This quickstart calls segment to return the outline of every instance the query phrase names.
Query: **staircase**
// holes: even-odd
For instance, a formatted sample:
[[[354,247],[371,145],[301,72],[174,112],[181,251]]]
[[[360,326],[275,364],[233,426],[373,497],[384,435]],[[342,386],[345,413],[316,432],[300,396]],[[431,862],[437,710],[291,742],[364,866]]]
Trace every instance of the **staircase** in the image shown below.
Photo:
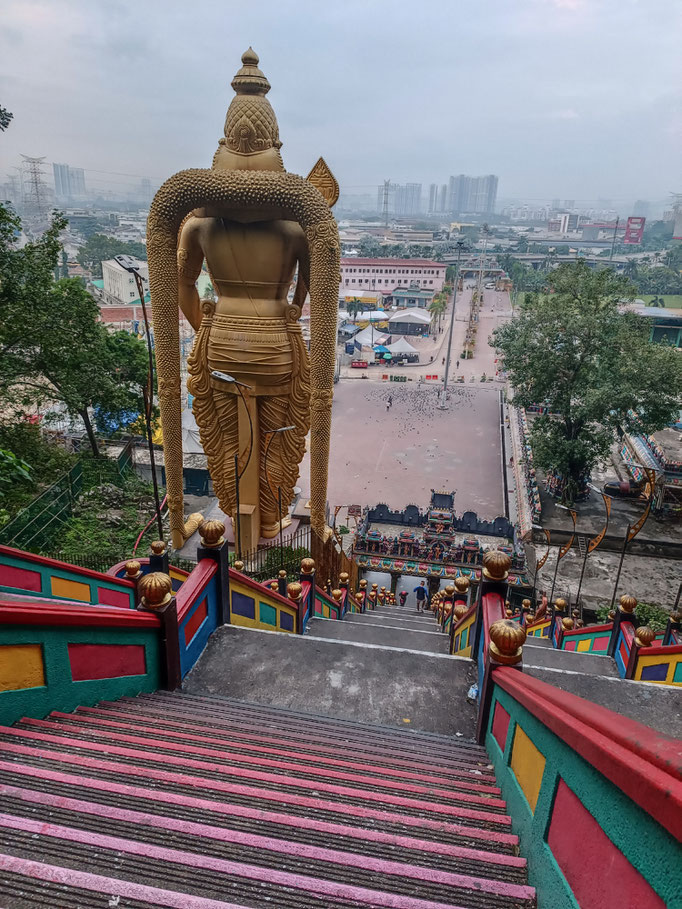
[[[365,613],[348,613],[341,622],[316,618],[312,621],[309,632],[315,636],[329,640],[339,640],[347,642],[362,642],[382,646],[421,651],[431,653],[448,654],[449,642],[447,636],[442,633],[439,625],[431,612],[417,613],[414,608],[403,607],[397,606],[379,606]]]
[[[441,907],[534,907],[536,891],[527,885],[526,867],[484,748],[457,738],[345,721],[216,697],[158,692],[76,710],[75,714],[53,713],[45,720],[25,719],[13,727],[0,727],[0,893],[3,909],[88,907],[208,909],[270,906],[277,909],[383,907],[394,909],[437,909]]]

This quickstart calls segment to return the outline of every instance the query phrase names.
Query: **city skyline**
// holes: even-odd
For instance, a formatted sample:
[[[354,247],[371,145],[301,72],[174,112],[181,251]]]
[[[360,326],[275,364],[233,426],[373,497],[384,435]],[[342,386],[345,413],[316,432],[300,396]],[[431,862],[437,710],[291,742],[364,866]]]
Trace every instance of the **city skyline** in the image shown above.
[[[374,192],[382,180],[428,184],[448,176],[455,156],[459,173],[499,173],[506,198],[661,199],[679,188],[678,152],[682,129],[679,62],[675,47],[681,10],[669,0],[652,0],[646,5],[605,0],[523,0],[513,5],[494,0],[484,6],[463,0],[449,7],[426,0],[417,19],[410,8],[379,3],[368,8],[353,1],[337,9],[302,2],[294,12],[268,0],[255,7],[226,8],[201,0],[189,7],[153,0],[141,5],[119,0],[115,15],[81,0],[26,1],[5,4],[0,71],[4,85],[2,102],[16,117],[2,139],[4,164],[29,153],[85,170],[88,187],[137,182],[144,176],[157,183],[183,167],[209,165],[231,95],[229,82],[247,45],[252,44],[273,87],[270,97],[279,119],[286,168],[305,175],[320,154],[326,157],[345,193]],[[367,41],[356,41],[359,16],[374,53],[366,54]],[[297,34],[296,54],[282,34]]]

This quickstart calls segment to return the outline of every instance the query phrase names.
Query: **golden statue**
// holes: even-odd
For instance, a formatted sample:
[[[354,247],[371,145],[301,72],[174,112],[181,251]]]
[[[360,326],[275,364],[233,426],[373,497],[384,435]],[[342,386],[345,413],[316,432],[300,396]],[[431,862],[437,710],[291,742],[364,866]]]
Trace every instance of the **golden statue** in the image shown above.
[[[337,227],[330,209],[338,197],[338,184],[321,158],[306,180],[283,169],[277,120],[265,96],[271,87],[259,68],[257,55],[249,47],[231,84],[235,92],[211,169],[183,170],[164,183],[153,200],[148,221],[147,244],[166,478],[173,547],[179,548],[197,526],[200,516],[184,518],[178,305],[198,334],[188,363],[194,414],[221,509],[234,518],[236,500],[235,453],[238,457],[241,542],[243,550],[256,547],[260,536],[274,536],[279,530],[277,491],[280,487],[285,515],[291,501],[309,427],[311,431],[311,525],[324,536],[339,279],[339,243]],[[217,303],[200,301],[195,284],[205,259],[216,293]],[[311,354],[309,359],[298,321],[307,292],[311,308]],[[297,268],[297,281],[292,304],[286,298]],[[215,376],[215,371],[228,375],[223,381]]]

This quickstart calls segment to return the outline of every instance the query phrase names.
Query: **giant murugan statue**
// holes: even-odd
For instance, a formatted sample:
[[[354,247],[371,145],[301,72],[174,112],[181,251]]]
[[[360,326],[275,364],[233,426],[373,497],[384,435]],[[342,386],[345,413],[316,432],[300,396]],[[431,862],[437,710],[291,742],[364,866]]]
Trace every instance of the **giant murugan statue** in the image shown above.
[[[285,172],[281,157],[278,124],[266,95],[271,87],[258,66],[258,56],[249,48],[231,85],[235,91],[211,169],[187,169],[168,179],[156,194],[149,214],[147,244],[167,488],[173,546],[178,548],[198,524],[197,516],[184,520],[178,306],[197,332],[188,364],[193,407],[214,488],[222,509],[235,519],[237,476],[239,480],[239,522],[243,549],[256,547],[259,537],[275,536],[279,528],[278,489],[286,509],[291,501],[309,428],[311,432],[311,525],[319,534],[324,535],[339,279],[339,238],[330,207],[339,195],[336,182],[321,158],[307,179]],[[205,260],[218,298],[216,303],[200,300],[195,284]],[[298,321],[307,292],[310,296],[311,355],[306,350]],[[287,298],[295,272],[297,281],[292,304]]]

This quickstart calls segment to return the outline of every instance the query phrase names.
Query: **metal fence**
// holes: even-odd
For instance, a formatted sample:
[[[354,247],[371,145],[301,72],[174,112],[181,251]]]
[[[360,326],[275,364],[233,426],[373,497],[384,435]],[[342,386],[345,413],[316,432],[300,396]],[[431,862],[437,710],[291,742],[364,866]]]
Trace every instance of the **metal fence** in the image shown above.
[[[0,543],[22,549],[43,551],[55,541],[62,526],[72,517],[74,505],[83,491],[106,482],[120,485],[133,468],[132,444],[128,443],[116,459],[98,458],[80,459],[67,473],[35,499],[12,520],[0,530]]]
[[[278,538],[250,552],[244,553],[242,558],[246,573],[257,581],[263,581],[277,577],[279,570],[284,569],[289,577],[298,578],[300,571],[300,565],[301,559],[310,555],[311,533],[309,525],[300,525],[292,535],[284,537],[281,547]],[[234,559],[231,553],[231,561]]]

